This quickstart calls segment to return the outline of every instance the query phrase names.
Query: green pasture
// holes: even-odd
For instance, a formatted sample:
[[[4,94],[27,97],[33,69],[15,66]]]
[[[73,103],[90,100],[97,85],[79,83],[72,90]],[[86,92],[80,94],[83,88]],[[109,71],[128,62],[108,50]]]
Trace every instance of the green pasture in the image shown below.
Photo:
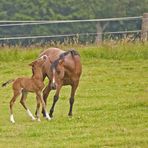
[[[76,48],[80,53],[83,67],[83,71],[79,86],[75,98],[75,102],[73,112],[74,116],[70,118],[67,116],[69,108],[69,96],[70,87],[68,86],[63,88],[60,94],[60,98],[56,105],[54,117],[51,121],[47,121],[41,116],[41,122],[36,121],[32,122],[19,102],[19,97],[17,100],[14,107],[14,116],[16,123],[12,125],[9,121],[9,102],[12,95],[11,84],[4,88],[0,88],[0,148],[82,148],[108,148],[112,147],[121,148],[148,148],[148,44],[135,43],[133,44],[115,44],[111,43],[109,44],[105,44],[101,46],[93,45],[86,46],[78,45],[66,47],[62,47],[62,49]],[[22,76],[31,76],[31,68],[27,65],[38,56],[41,50],[46,48],[34,47],[25,48],[13,47],[9,48],[5,47],[0,49],[0,84],[10,79]],[[36,104],[35,94],[29,94],[27,100],[28,106],[33,113],[35,112]],[[54,92],[53,90],[48,98],[47,108],[50,109]],[[47,83],[47,78],[45,83]]]

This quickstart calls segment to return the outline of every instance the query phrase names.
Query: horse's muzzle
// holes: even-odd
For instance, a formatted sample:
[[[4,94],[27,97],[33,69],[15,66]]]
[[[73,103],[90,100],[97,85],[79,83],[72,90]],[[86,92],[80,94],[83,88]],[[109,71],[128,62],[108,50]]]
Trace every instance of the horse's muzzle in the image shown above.
[[[55,83],[51,83],[50,87],[51,87],[52,90],[55,90],[56,88],[56,84]]]

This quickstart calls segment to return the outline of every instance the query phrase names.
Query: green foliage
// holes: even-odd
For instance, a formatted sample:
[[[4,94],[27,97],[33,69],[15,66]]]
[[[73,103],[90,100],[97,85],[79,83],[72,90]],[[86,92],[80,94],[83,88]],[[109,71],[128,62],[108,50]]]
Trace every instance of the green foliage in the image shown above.
[[[0,20],[56,20],[79,19],[86,19],[107,18],[114,17],[135,16],[139,16],[143,15],[143,13],[148,11],[147,0],[119,0],[93,0],[89,1],[83,0],[63,0],[65,1],[57,0],[52,0],[48,1],[44,0],[31,0],[33,1],[27,0],[1,0],[0,11]],[[58,24],[54,25],[50,24],[46,25],[39,25],[31,27],[30,26],[14,27],[6,28],[8,27],[0,27],[0,31],[1,37],[17,36],[40,35],[51,35],[60,34],[83,33],[96,33],[96,23],[74,23],[72,24],[70,23],[66,25],[64,24]],[[123,23],[122,21],[114,23],[114,22],[110,23],[104,31],[118,31],[140,29],[141,25],[139,20],[135,22],[127,21]],[[9,41],[11,42],[5,42],[6,44],[10,43],[11,44],[18,44],[17,40],[16,42]],[[30,44],[26,41],[19,41],[23,44]],[[81,41],[84,41],[86,39],[83,37],[81,37]],[[63,38],[58,38],[59,41],[63,40]],[[102,27],[105,24],[101,23]],[[90,39],[94,42],[95,39]]]
[[[146,42],[145,44],[141,43],[127,43],[123,44],[119,43],[105,43],[101,45],[89,45],[84,48],[83,46],[75,45],[71,47],[69,46],[62,47],[62,45],[59,45],[60,48],[67,49],[73,48],[77,49],[80,53],[83,59],[83,60],[87,61],[89,59],[106,59],[125,60],[129,60],[144,59],[148,59],[148,45]],[[7,61],[5,62],[12,61],[20,61],[29,60],[33,59],[37,57],[39,52],[40,52],[44,49],[40,48],[34,48],[32,47],[28,48],[14,47],[9,48],[5,47],[4,50],[2,47],[0,50],[0,61]]]
[[[38,55],[38,50],[31,50],[31,48],[29,52],[29,50],[12,49],[11,47],[11,49],[7,49],[3,50],[0,51],[0,61],[4,61],[8,62],[15,61],[21,61],[35,59]]]
[[[142,1],[136,0],[130,0],[132,1],[126,0],[120,0],[122,1],[116,0],[109,0],[111,1],[105,0],[95,0],[87,1],[87,3],[86,4],[86,0],[67,0],[63,1],[59,0],[52,0],[48,1],[44,0],[32,0],[34,1],[26,0],[10,0],[4,1],[6,0],[1,0],[1,3],[0,8],[1,14],[7,14],[7,16],[5,19],[5,15],[1,15],[0,19],[9,20],[15,20],[19,18],[22,20],[29,19],[25,17],[27,16],[33,19],[40,19],[38,20],[45,19],[51,20],[68,19],[79,19],[98,18],[111,17],[132,16],[141,15],[148,10],[147,5],[147,0],[140,0]]]
[[[25,112],[24,108],[19,104],[19,97],[14,106],[14,115],[16,122],[13,126],[9,121],[9,102],[12,95],[12,89],[10,84],[5,88],[0,88],[0,147],[10,147],[33,148],[31,147],[41,148],[52,147],[67,148],[106,147],[116,147],[120,148],[129,147],[140,147],[144,148],[148,147],[147,116],[147,108],[148,104],[147,100],[148,96],[147,92],[148,90],[148,59],[142,56],[142,53],[147,54],[147,45],[135,44],[137,45],[130,44],[128,45],[115,45],[110,49],[107,44],[101,47],[91,46],[87,47],[77,46],[77,48],[80,52],[83,66],[83,71],[79,86],[76,94],[74,107],[73,111],[74,115],[72,118],[66,117],[69,109],[69,95],[70,87],[66,87],[62,88],[59,101],[57,102],[54,114],[54,118],[48,122],[42,116],[40,124],[38,121],[32,122]],[[13,51],[5,49],[0,51],[0,83],[13,78],[24,75],[27,76],[31,76],[31,69],[28,65],[31,61],[35,59],[40,52],[40,49],[33,50],[29,48],[28,50],[21,49]],[[36,104],[35,94],[29,94],[27,100],[28,106],[33,113],[35,112]],[[48,98],[48,102],[47,107],[50,108],[52,103],[52,99],[55,93],[52,91]],[[3,56],[7,54],[6,59],[1,59]],[[11,62],[7,62],[7,59],[11,59]],[[63,47],[63,49],[67,49],[70,47]],[[23,61],[19,60],[19,56]]]

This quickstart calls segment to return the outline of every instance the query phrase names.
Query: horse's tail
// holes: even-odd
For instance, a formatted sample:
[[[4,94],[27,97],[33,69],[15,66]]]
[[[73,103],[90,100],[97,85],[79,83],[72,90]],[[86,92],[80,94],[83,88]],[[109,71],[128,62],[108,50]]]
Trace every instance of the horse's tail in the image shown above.
[[[14,79],[10,79],[12,80],[9,80],[2,84],[1,86],[4,87],[8,84],[14,81]]]
[[[77,53],[79,52],[73,49],[72,49],[70,50],[69,50],[73,58],[75,55],[81,56],[79,55],[81,54]]]
[[[74,61],[75,65],[75,71],[76,73],[79,72],[78,64],[80,64],[80,58],[79,61],[76,60],[75,56],[79,56],[80,57],[80,54],[78,53],[79,52],[74,49],[71,49],[63,53],[59,56],[59,59],[64,59],[66,55],[68,55],[70,53]]]
[[[79,52],[73,49],[71,49],[70,52],[74,61],[75,65],[75,72],[78,73],[79,73],[79,66],[77,65],[80,65],[80,54],[78,53]],[[79,58],[77,58],[77,61],[75,56],[79,56]]]
[[[72,56],[73,57],[77,55],[80,56],[80,54],[78,53],[79,52],[74,49],[71,49],[67,51],[61,54],[60,53],[59,59],[64,59],[66,55],[71,54]]]

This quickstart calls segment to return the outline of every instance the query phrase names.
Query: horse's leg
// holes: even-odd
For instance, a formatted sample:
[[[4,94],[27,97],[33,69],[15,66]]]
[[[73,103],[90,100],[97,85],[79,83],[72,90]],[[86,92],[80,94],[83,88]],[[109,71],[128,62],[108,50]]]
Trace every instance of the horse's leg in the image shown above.
[[[39,113],[40,105],[40,99],[37,95],[36,97],[37,105],[36,109],[36,113],[37,121],[40,121],[40,111]]]
[[[59,93],[61,89],[62,85],[58,85],[56,91],[55,95],[54,95],[52,107],[51,107],[49,115],[51,116],[49,117],[53,117],[52,113],[53,115],[55,105],[59,98]]]
[[[20,102],[27,112],[27,114],[32,118],[30,119],[35,120],[35,118],[32,114],[31,112],[26,105],[27,92],[26,91],[22,91],[22,96]]]
[[[49,81],[48,85],[46,87],[43,91],[43,99],[45,103],[46,106],[47,103],[47,98],[51,90],[50,83],[52,82]],[[43,107],[42,109],[42,113],[45,118],[46,116],[45,111]]]
[[[10,120],[12,123],[16,123],[15,122],[13,114],[13,108],[14,102],[15,102],[17,97],[19,96],[21,92],[18,90],[14,90],[14,94],[10,102]]]
[[[45,103],[41,95],[41,92],[36,92],[37,96],[39,99],[42,105],[43,110],[44,109],[47,120],[50,120],[51,119],[48,114],[47,112]]]
[[[72,116],[72,111],[74,102],[74,98],[77,87],[78,87],[78,83],[75,84],[75,82],[71,87],[71,95],[69,100],[70,106],[70,107],[68,115],[71,116]]]

